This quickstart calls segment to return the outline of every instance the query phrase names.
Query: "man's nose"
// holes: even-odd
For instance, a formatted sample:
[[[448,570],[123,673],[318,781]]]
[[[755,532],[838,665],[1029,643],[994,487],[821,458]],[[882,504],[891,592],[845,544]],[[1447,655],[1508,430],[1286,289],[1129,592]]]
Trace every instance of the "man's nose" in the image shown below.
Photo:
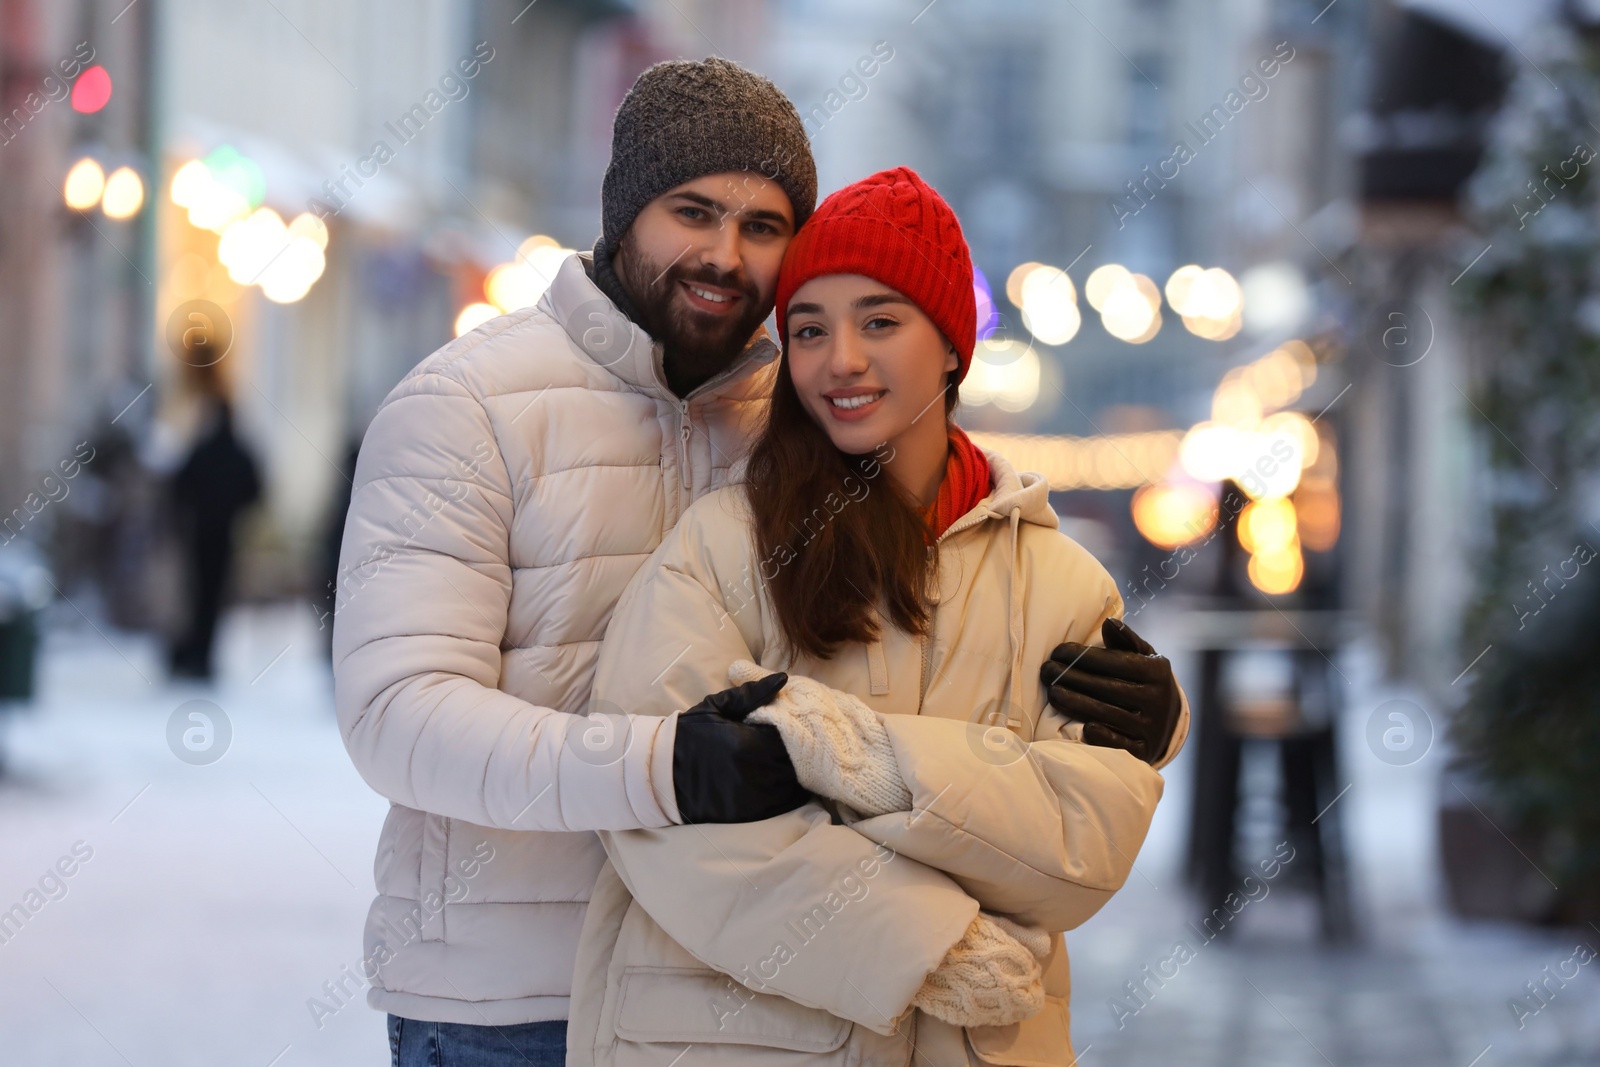
[[[737,218],[724,215],[717,230],[712,234],[708,243],[701,251],[700,260],[703,265],[709,266],[724,274],[737,274],[742,266],[743,240]]]

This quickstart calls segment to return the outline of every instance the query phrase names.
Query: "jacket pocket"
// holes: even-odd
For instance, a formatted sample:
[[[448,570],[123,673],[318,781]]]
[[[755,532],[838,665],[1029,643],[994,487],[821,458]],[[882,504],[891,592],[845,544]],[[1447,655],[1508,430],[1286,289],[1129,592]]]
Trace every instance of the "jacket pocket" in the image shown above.
[[[421,941],[443,941],[445,937],[446,878],[448,873],[448,841],[451,819],[431,813],[424,813],[419,871],[419,902],[424,918],[421,931]]]
[[[702,1044],[744,1044],[816,1054],[837,1051],[845,1042],[853,1025],[849,1020],[775,996],[751,991],[712,969],[629,966],[624,971],[619,982],[619,1003],[615,1028],[617,1036],[626,1041]]]
[[[966,1032],[974,1053],[982,1063],[1012,1067],[1051,1067],[1077,1062],[1070,1041],[1070,1009],[1066,998],[1047,995],[1043,1009],[1023,1021],[1005,1026],[983,1026],[967,1028]]]

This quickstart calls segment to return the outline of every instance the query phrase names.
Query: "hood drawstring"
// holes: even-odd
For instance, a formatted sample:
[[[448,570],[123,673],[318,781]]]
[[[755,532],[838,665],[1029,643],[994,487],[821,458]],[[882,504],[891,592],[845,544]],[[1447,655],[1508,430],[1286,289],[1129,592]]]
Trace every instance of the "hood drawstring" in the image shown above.
[[[1021,578],[1019,572],[1020,561],[1019,536],[1021,521],[1021,507],[1014,505],[1009,513],[1010,535],[1009,541],[1010,559],[1008,593],[1008,626],[1011,649],[1011,658],[1008,682],[1009,705],[1006,709],[1006,727],[1016,731],[1022,726],[1024,711],[1022,684],[1022,666],[1024,621],[1020,594]]]

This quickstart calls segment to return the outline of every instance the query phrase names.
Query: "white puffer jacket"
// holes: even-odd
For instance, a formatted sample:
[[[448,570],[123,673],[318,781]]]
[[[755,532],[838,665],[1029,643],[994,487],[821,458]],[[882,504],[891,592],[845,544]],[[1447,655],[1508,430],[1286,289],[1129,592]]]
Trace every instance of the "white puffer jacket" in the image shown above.
[[[678,822],[670,775],[676,716],[585,720],[600,641],[624,587],[693,500],[729,480],[769,396],[777,348],[762,332],[731,367],[680,400],[664,384],[661,350],[597,289],[575,255],[563,264],[538,306],[500,317],[446,345],[409,372],[387,396],[362,441],[342,544],[333,655],[337,717],[349,754],[366,782],[393,802],[379,840],[363,964],[370,1007],[419,1020],[500,1025],[566,1018],[579,932],[605,853],[594,831],[665,827]]]

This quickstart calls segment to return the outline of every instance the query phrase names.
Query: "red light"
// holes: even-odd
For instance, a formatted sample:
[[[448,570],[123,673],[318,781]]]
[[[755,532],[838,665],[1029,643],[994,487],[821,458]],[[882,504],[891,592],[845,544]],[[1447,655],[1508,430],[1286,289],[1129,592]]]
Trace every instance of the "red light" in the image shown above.
[[[87,114],[96,112],[103,108],[112,96],[112,80],[103,66],[95,65],[82,72],[74,84],[70,99],[72,108],[78,112]]]

